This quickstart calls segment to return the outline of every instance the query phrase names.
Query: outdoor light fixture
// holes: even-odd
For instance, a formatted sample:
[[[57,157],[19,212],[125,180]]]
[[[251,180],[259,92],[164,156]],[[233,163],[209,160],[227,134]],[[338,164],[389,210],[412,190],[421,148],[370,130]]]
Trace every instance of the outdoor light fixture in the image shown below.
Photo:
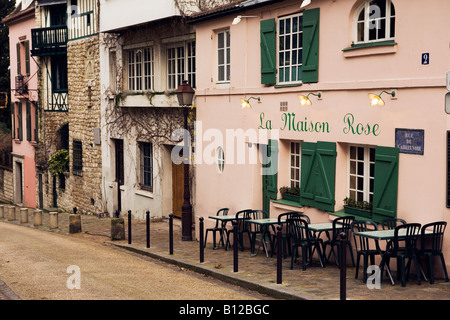
[[[308,97],[312,94],[312,95],[317,96],[320,100],[321,96],[321,93],[316,94],[312,93],[309,93],[309,94],[305,96],[301,95],[298,95],[298,98],[300,102],[300,105],[303,106],[307,105],[310,106],[312,105],[312,103]]]
[[[259,17],[257,16],[242,16],[240,15],[235,18],[234,19],[232,23],[234,25],[238,24],[239,23],[240,23],[242,18],[248,18]]]
[[[385,103],[381,97],[382,94],[385,93],[389,94],[393,97],[395,97],[395,91],[389,92],[386,91],[382,91],[379,95],[377,95],[370,93],[368,95],[371,102],[371,106],[384,106],[385,104]]]
[[[246,100],[244,99],[240,99],[241,101],[241,108],[243,109],[247,108],[251,108],[250,102],[248,102],[252,99],[258,100],[259,103],[260,101],[260,97],[254,98],[256,97],[250,97],[250,98]]]
[[[303,0],[302,5],[301,3],[300,9],[304,8],[305,7],[311,3],[311,0]]]

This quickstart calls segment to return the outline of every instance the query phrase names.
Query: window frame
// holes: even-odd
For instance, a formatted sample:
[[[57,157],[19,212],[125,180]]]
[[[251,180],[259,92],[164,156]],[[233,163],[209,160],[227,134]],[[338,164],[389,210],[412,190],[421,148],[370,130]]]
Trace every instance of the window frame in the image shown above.
[[[299,188],[300,190],[301,180],[301,142],[299,141],[290,141],[289,144],[289,184],[291,188]],[[298,172],[298,179],[295,179],[295,177],[292,177],[293,170],[299,171]],[[298,145],[298,153],[293,153],[293,144]],[[295,162],[293,165],[293,157],[298,158],[298,166],[296,166]]]
[[[78,140],[74,139],[73,141],[72,152],[73,162],[72,167],[74,176],[75,175],[82,175],[83,167],[83,145],[81,140]]]
[[[354,22],[353,43],[357,45],[374,43],[386,41],[391,41],[395,39],[395,29],[396,16],[395,7],[392,0],[385,0],[385,10],[386,10],[384,19],[386,20],[385,25],[385,33],[383,38],[379,37],[377,31],[377,35],[376,39],[370,40],[370,29],[369,24],[376,19],[371,19],[370,4],[373,0],[366,0],[356,11],[354,18]],[[362,21],[364,26],[363,33],[363,40],[359,40],[359,26]],[[391,29],[392,19],[394,24],[394,35],[391,37]],[[364,9],[364,19],[360,22],[359,17]],[[394,16],[391,10],[392,6],[394,9]],[[380,18],[376,18],[379,20]]]
[[[231,77],[231,36],[230,29],[224,29],[216,31],[216,52],[217,58],[216,56],[217,67],[216,71],[217,73],[216,82],[219,84],[226,84],[230,83]],[[219,47],[219,36],[224,33],[224,45],[223,49]],[[220,51],[224,51],[223,58],[223,63],[221,64],[219,60],[220,58]],[[223,74],[223,78],[220,77],[221,74],[220,69],[222,66],[224,69]]]
[[[220,145],[216,150],[216,159],[217,169],[219,173],[220,174],[222,174],[224,172],[225,160],[225,155],[224,150]]]
[[[357,201],[366,201],[370,203],[373,203],[374,188],[373,190],[375,176],[374,172],[375,164],[375,153],[376,147],[369,145],[352,145],[354,144],[348,146],[348,156],[347,163],[348,167],[347,174],[348,183],[347,188],[347,196]],[[358,148],[363,148],[363,158],[361,161],[358,157]],[[363,179],[363,183],[362,190],[358,190],[358,181],[359,177]],[[363,163],[363,172],[361,175],[358,170],[358,163]],[[352,148],[356,148],[355,153],[356,158],[352,160]],[[351,183],[352,177],[353,175],[355,178],[355,184],[353,188]],[[352,173],[352,162],[355,162],[355,169],[354,173]],[[363,196],[362,199],[358,198],[358,193],[362,193]],[[371,150],[373,153],[373,161],[371,158]],[[372,182],[372,191],[371,188],[371,180]],[[371,172],[371,165],[373,169]],[[354,195],[351,193],[354,192]]]
[[[126,71],[127,73],[126,78],[127,88],[129,91],[136,92],[149,91],[154,90],[155,74],[155,55],[153,46],[141,46],[143,47],[132,48],[126,49]],[[141,53],[140,62],[137,62],[137,53]],[[148,49],[149,55],[148,53],[149,60],[145,58],[147,57],[146,52]],[[133,57],[133,62],[130,61],[131,57]],[[133,70],[131,70],[131,65],[133,65]]]
[[[149,142],[139,142],[139,157],[140,161],[139,170],[139,186],[141,190],[152,192],[154,191],[154,184],[153,180],[154,166],[153,167],[154,153],[153,144]],[[149,170],[146,170],[146,166],[145,161],[146,158],[150,159],[150,163]],[[146,180],[146,174],[150,174],[150,179],[149,184]],[[145,150],[150,150],[150,154],[146,156],[145,151]]]
[[[277,80],[277,85],[284,85],[301,84],[303,83],[302,79],[303,79],[302,75],[303,63],[302,59],[303,55],[303,12],[288,15],[277,18],[276,31],[276,58]],[[295,50],[299,51],[296,58],[302,62],[295,64],[296,68],[299,68],[300,72],[300,77],[297,69],[297,80],[292,80],[292,71],[294,67],[294,64],[280,66],[281,61],[280,57],[281,51],[280,49],[281,45],[281,37],[285,37],[290,34],[290,46],[289,50],[290,56],[291,61],[294,50],[292,45],[293,43],[293,32],[281,34],[281,21],[287,21],[288,19],[292,22],[293,18],[298,18],[298,31],[295,33],[300,35],[297,40],[297,46]],[[281,77],[285,75],[284,71],[282,75],[281,68],[285,69],[289,68],[290,72],[288,81],[282,80]],[[287,50],[283,50],[283,52],[287,52]],[[298,55],[300,52],[300,58]]]
[[[182,84],[183,80],[187,80],[191,87],[196,88],[196,61],[195,63],[196,55],[196,43],[195,39],[190,39],[185,41],[172,43],[166,47],[166,70],[167,74],[166,85],[169,90],[175,90]],[[174,55],[172,58],[170,51],[174,50]],[[179,49],[182,49],[183,54],[181,57]],[[179,66],[181,62],[182,66]]]

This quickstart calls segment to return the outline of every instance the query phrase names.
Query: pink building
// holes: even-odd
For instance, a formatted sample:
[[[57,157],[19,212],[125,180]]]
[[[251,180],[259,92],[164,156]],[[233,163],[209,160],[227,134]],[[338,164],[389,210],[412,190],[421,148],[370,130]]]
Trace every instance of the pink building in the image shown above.
[[[450,68],[450,54],[448,40],[450,1],[433,0],[423,3],[405,0],[344,0],[340,1],[314,0],[302,8],[299,0],[268,1],[242,1],[238,4],[195,16],[191,22],[196,28],[198,68],[196,95],[197,120],[195,166],[196,178],[195,220],[215,214],[219,208],[230,208],[230,214],[246,208],[263,209],[273,217],[288,211],[303,211],[314,222],[328,222],[347,213],[343,200],[349,198],[368,206],[368,210],[353,213],[358,219],[371,220],[378,223],[387,218],[398,218],[423,224],[438,221],[450,222],[450,143],[450,123],[446,75]],[[283,186],[300,189],[300,198],[287,200],[279,191]],[[443,238],[446,263],[450,263],[450,227]],[[215,223],[212,219],[205,219],[207,228]],[[442,272],[440,261],[436,259],[436,270]]]
[[[13,139],[13,175],[14,203],[25,207],[36,208],[36,182],[35,149],[38,140],[37,133],[37,125],[38,110],[37,103],[38,99],[37,90],[37,65],[30,55],[31,33],[31,29],[35,27],[35,6],[34,1],[22,1],[12,13],[2,21],[9,27],[10,49],[11,77],[11,107]]]

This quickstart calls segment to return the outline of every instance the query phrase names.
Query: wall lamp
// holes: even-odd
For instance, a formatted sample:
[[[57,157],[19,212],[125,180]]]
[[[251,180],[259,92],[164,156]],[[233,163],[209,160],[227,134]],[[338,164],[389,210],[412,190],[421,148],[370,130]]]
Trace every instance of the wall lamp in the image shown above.
[[[371,93],[368,94],[369,98],[371,102],[371,106],[384,106],[385,104],[385,103],[381,97],[382,94],[385,93],[389,94],[393,97],[395,97],[395,91],[390,92],[384,91],[383,91],[378,95]]]
[[[242,18],[248,18],[259,17],[257,16],[242,16],[240,15],[235,18],[234,19],[232,23],[234,25],[238,24],[239,23],[240,23]]]
[[[250,97],[250,98],[246,100],[244,99],[240,99],[241,101],[241,108],[243,109],[247,108],[251,108],[250,101],[252,99],[254,99],[258,101],[259,103],[260,101],[260,97],[254,98],[256,97]]]
[[[298,95],[298,98],[300,102],[300,105],[303,106],[307,105],[310,106],[312,105],[312,103],[308,97],[312,94],[312,95],[317,96],[320,100],[321,96],[321,93],[316,94],[314,93],[307,93],[309,94],[305,96],[303,95]]]
[[[310,4],[311,2],[311,0],[303,0],[302,5],[301,3],[300,9],[301,9]]]

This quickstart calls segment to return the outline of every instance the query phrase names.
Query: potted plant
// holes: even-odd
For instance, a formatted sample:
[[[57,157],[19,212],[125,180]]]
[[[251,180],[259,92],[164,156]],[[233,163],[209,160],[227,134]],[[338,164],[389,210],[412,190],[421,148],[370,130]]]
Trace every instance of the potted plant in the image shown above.
[[[280,192],[282,197],[282,199],[292,201],[299,202],[300,200],[300,188],[296,187],[292,187],[284,186],[280,188]]]
[[[365,201],[358,201],[347,196],[344,200],[344,212],[349,214],[366,217],[371,218],[372,214],[372,203]]]

